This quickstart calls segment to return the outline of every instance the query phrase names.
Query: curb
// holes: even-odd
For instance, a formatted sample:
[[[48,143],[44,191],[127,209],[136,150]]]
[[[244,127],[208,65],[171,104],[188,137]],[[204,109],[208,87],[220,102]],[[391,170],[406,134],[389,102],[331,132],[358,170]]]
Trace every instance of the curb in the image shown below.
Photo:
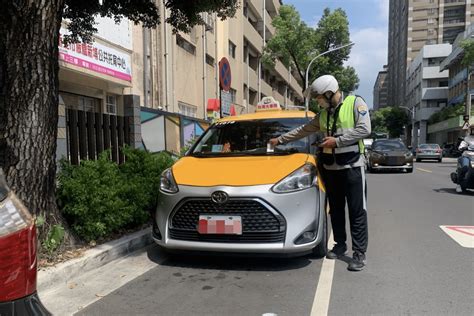
[[[38,292],[43,292],[53,288],[56,284],[66,283],[73,278],[100,267],[114,260],[127,255],[152,243],[151,228],[145,229],[98,246],[92,249],[87,250],[80,258],[73,259],[59,264],[55,266],[46,268],[38,271],[37,288]]]

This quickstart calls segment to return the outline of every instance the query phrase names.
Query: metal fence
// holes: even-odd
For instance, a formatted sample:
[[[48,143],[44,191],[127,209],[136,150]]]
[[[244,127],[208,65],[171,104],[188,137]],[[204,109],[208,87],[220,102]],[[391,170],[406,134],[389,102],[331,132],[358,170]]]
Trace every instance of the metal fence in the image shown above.
[[[90,112],[71,109],[66,109],[67,140],[67,157],[72,164],[79,164],[81,160],[95,160],[103,150],[111,149],[111,159],[120,164],[124,162],[124,156],[121,148],[131,144],[130,130],[130,120],[134,118]]]

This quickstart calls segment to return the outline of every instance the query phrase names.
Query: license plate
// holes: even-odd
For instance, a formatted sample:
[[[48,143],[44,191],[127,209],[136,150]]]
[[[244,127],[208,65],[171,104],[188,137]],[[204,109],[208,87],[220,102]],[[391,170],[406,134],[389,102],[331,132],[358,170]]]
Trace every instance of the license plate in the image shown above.
[[[200,215],[198,225],[198,232],[201,234],[223,234],[238,235],[242,235],[242,223],[241,216],[231,216],[209,215]]]

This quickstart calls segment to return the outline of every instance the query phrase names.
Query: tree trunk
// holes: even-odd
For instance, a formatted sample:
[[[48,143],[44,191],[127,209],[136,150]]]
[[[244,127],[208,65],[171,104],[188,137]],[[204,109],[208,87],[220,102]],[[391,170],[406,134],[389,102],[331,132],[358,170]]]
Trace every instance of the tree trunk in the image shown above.
[[[55,200],[55,186],[56,164],[55,160],[58,113],[58,37],[64,6],[64,0],[15,0],[1,0],[0,25],[0,166],[4,169],[8,183],[29,209],[32,214],[44,216],[48,225],[62,222]]]

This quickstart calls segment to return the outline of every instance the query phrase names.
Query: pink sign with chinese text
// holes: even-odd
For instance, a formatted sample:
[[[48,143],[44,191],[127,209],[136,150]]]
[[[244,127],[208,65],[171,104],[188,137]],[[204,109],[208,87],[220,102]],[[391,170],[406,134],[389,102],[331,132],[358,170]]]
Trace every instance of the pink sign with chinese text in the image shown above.
[[[90,44],[80,43],[70,44],[66,45],[63,40],[63,36],[66,34],[66,30],[61,29],[60,33],[59,48],[59,59],[69,64],[70,64],[119,79],[127,81],[131,81],[131,71],[130,58],[129,54],[119,51],[96,42]]]

